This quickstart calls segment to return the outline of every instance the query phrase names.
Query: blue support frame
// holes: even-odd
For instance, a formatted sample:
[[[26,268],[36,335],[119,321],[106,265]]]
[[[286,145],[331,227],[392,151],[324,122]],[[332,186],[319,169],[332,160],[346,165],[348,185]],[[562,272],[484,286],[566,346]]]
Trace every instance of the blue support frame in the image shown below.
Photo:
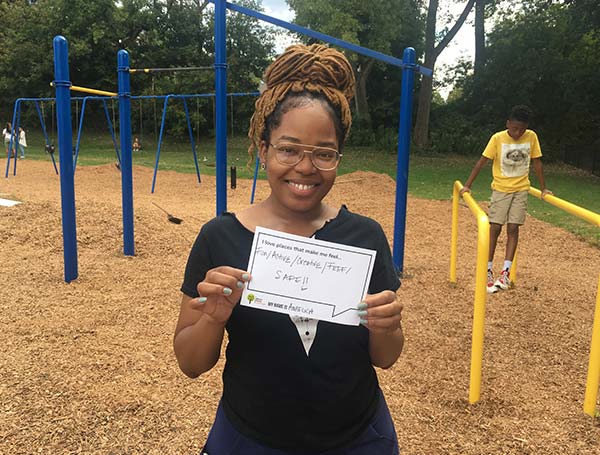
[[[196,170],[198,183],[201,183],[201,178],[196,149],[196,145],[193,134],[187,101],[188,98],[212,98],[216,95],[210,93],[206,94],[189,94],[153,96],[135,96],[131,99],[164,99],[163,108],[163,113],[161,119],[161,125],[157,147],[151,190],[153,194],[155,190],[160,156],[164,134],[168,101],[171,99],[182,99],[184,104],[184,108],[193,155],[194,162]],[[260,92],[238,92],[226,94],[227,97],[246,96],[258,96]]]
[[[409,64],[404,68],[402,73],[400,118],[399,122],[398,147],[396,182],[395,216],[394,227],[393,250],[393,261],[397,272],[400,276],[403,272],[405,237],[407,204],[408,188],[409,157],[410,151],[410,141],[412,122],[412,102],[414,79],[414,72],[411,66],[415,62],[416,54],[414,49],[409,47],[404,50],[403,60]]]
[[[215,88],[216,98],[215,102],[216,108],[215,114],[216,132],[216,214],[219,215],[227,210],[227,139],[227,118],[226,95],[227,90],[226,81],[227,75],[226,52],[226,4],[225,0],[215,0],[214,22],[215,36]]]
[[[131,257],[135,254],[134,233],[133,200],[132,154],[131,123],[131,104],[129,62],[129,55],[127,51],[122,49],[118,51],[117,59],[119,113],[119,128],[121,149],[120,164],[122,188],[122,199],[124,254]],[[106,109],[106,100],[103,101]]]
[[[78,277],[77,243],[76,226],[73,163],[72,154],[72,130],[71,123],[70,90],[71,83],[69,77],[68,54],[68,42],[63,36],[56,36],[53,41],[54,55],[54,72],[55,76],[54,85],[56,93],[57,107],[57,116],[61,194],[62,220],[64,255],[64,276],[66,283],[70,282]]]
[[[37,100],[35,102],[35,106],[39,117],[43,132],[45,140],[45,145],[48,146],[50,145],[50,141],[47,133],[44,119]],[[56,174],[58,175],[58,170],[57,168],[55,159],[53,154],[50,154]]]
[[[415,71],[431,78],[433,73],[431,69],[416,64],[415,52],[413,48],[405,49],[402,60],[339,39],[304,27],[299,26],[223,0],[211,0],[215,5],[215,68],[216,74],[215,83],[217,100],[216,105],[217,127],[217,164],[217,216],[226,210],[226,180],[223,176],[226,171],[226,146],[225,142],[227,127],[225,96],[226,92],[226,60],[225,49],[226,17],[225,10],[229,9],[286,29],[295,33],[299,33],[401,68],[403,69],[398,149],[396,199],[393,258],[397,272],[401,275],[403,270],[408,172],[408,159],[410,147],[410,133],[412,126],[412,94]],[[258,171],[256,167],[251,198],[253,203],[256,179]]]
[[[118,143],[117,143],[114,130],[106,102],[107,99],[114,99],[114,97],[94,96],[87,96],[83,98],[80,116],[75,147],[74,164],[74,171],[76,171],[80,147],[81,136],[82,136],[85,113],[88,100],[102,100],[104,112],[107,122],[108,129],[112,139],[117,161],[120,166],[121,162]]]

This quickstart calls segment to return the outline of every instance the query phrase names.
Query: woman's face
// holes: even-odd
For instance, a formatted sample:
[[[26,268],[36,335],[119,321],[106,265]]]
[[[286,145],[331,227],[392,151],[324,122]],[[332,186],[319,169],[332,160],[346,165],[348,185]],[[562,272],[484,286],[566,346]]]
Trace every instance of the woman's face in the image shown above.
[[[294,143],[338,149],[337,137],[333,121],[329,113],[319,101],[314,101],[307,105],[295,108],[282,115],[280,126],[271,132],[270,143],[262,142],[261,146],[260,155],[262,162],[266,164],[267,176],[272,191],[271,196],[281,207],[294,212],[308,212],[318,207],[334,183],[337,173],[336,169],[325,171],[317,169],[312,162],[310,153],[306,153],[301,161],[293,166],[285,165],[278,162],[276,158],[277,150],[270,144],[289,143]]]

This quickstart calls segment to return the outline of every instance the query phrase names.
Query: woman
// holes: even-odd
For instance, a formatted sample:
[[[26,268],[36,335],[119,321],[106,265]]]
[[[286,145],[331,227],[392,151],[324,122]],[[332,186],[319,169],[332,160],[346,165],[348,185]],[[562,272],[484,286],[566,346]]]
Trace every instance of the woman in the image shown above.
[[[296,45],[290,47],[270,65],[265,74],[266,88],[257,101],[249,132],[272,191],[267,199],[236,214],[225,213],[204,225],[190,253],[182,287],[183,297],[174,339],[174,347],[179,366],[192,379],[211,369],[219,359],[225,329],[228,333],[223,395],[203,454],[245,454],[283,455],[295,453],[312,454],[398,454],[398,445],[395,430],[373,366],[387,368],[394,364],[401,352],[404,340],[401,325],[402,304],[395,297],[400,284],[391,261],[389,245],[379,224],[368,218],[352,213],[344,206],[337,209],[322,202],[334,183],[343,145],[351,125],[349,102],[353,96],[354,80],[351,66],[341,53],[322,45]],[[376,250],[377,254],[367,297],[356,304],[362,321],[360,326],[342,325],[260,310],[238,305],[242,290],[251,277],[246,271],[254,232],[257,226],[338,243]]]

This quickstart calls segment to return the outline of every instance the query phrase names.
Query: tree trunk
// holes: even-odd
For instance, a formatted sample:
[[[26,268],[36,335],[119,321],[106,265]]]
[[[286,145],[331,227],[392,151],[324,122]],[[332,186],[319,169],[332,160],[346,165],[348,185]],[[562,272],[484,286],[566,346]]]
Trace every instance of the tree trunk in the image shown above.
[[[468,0],[461,14],[453,26],[437,45],[435,45],[436,25],[438,4],[438,0],[430,0],[428,8],[425,41],[425,51],[424,66],[433,70],[438,56],[447,46],[464,23],[476,0]],[[419,94],[419,100],[416,123],[414,131],[414,141],[417,146],[424,147],[428,145],[429,139],[429,122],[433,84],[432,78],[423,77]]]
[[[475,48],[474,71],[475,78],[477,78],[485,66],[485,29],[484,25],[485,17],[484,13],[485,7],[485,0],[476,0],[475,9],[475,21],[474,25],[475,31]]]
[[[375,62],[373,59],[369,59],[360,63],[361,66],[360,71],[356,71],[355,73],[357,77],[356,92],[355,97],[356,115],[360,120],[360,124],[365,127],[371,128],[371,119],[367,95],[367,81]]]
[[[428,144],[429,126],[429,121],[433,84],[433,76],[431,77],[422,77],[421,82],[418,99],[418,107],[415,127],[413,136],[415,144],[419,147],[423,147]],[[438,0],[430,0],[428,8],[426,26],[424,66],[433,70],[436,58],[434,56],[435,48],[436,23],[438,4]]]
[[[421,83],[418,98],[418,107],[416,121],[414,131],[414,143],[419,147],[426,147],[429,143],[429,125],[433,86],[433,77],[423,77]],[[434,70],[435,62],[425,60],[424,66],[433,70]]]

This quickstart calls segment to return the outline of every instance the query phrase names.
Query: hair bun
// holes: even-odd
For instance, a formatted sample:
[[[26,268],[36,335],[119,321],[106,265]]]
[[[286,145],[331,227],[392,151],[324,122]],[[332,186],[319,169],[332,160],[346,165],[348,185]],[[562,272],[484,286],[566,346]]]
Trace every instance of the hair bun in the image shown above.
[[[268,90],[281,83],[292,84],[297,81],[307,84],[312,84],[333,89],[339,90],[349,102],[354,97],[355,81],[353,70],[345,56],[341,52],[321,44],[313,44],[308,46],[300,44],[296,44],[288,47],[277,60],[277,64],[270,65],[265,74],[265,80]]]

